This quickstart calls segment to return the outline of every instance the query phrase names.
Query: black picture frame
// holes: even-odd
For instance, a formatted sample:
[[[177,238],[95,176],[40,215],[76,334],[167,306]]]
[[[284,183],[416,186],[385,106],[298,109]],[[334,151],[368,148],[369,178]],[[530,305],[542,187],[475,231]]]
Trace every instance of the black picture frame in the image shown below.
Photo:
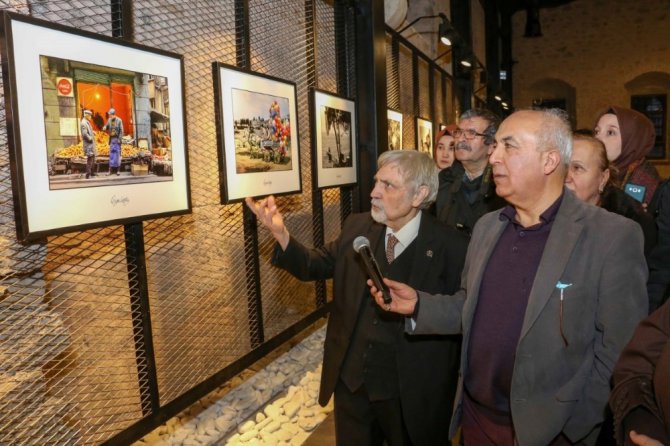
[[[420,152],[428,154],[432,158],[434,154],[434,141],[433,124],[431,120],[425,119],[417,116],[416,121],[416,150]]]
[[[246,197],[274,196],[301,193],[302,189],[298,124],[296,83],[265,74],[258,73],[214,61],[213,68],[221,193],[221,204],[240,202]]]
[[[184,85],[184,64],[182,55],[48,22],[12,12],[3,11],[0,23],[3,75],[7,125],[17,238],[24,243],[42,239],[46,236],[110,225],[134,223],[150,219],[190,213],[192,208],[189,184]],[[104,178],[94,178],[77,171],[74,160],[81,140],[81,129],[84,104],[80,103],[84,95],[79,88],[84,81],[74,71],[45,70],[44,64],[77,66],[80,72],[93,72],[101,78],[114,71],[117,83],[104,88],[118,88],[139,94],[120,104],[129,108],[128,133],[120,134],[117,174]],[[119,73],[139,82],[161,81],[169,98],[161,116],[169,134],[160,136],[163,146],[156,153],[134,144],[141,140],[152,140],[152,109],[143,105],[150,103],[149,93],[135,91],[132,81],[119,80]],[[64,173],[56,169],[56,151],[69,142],[74,154],[64,177],[53,178]],[[96,151],[106,141],[96,139]],[[124,166],[123,161],[127,154],[131,163]],[[116,163],[110,153],[109,167]],[[159,161],[162,165],[161,176],[157,173]],[[153,141],[158,144],[158,130]],[[55,77],[56,71],[65,76]]]
[[[388,142],[388,150],[401,150],[404,148],[403,141],[403,115],[400,111],[389,108],[387,108],[387,120]]]
[[[350,186],[358,183],[357,110],[356,103],[351,99],[311,87],[309,96],[310,106],[312,153],[313,183],[315,189]]]

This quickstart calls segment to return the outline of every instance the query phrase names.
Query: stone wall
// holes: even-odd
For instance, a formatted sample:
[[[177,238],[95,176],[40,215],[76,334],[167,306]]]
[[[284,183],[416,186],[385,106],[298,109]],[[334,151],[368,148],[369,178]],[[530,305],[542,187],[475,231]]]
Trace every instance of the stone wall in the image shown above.
[[[535,94],[551,94],[551,89],[547,84],[564,82],[575,89],[574,109],[577,127],[593,127],[596,113],[608,104],[630,107],[631,81],[648,73],[670,73],[670,2],[662,0],[579,0],[560,7],[541,10],[540,17],[543,36],[538,38],[523,38],[526,16],[525,11],[517,12],[513,18],[513,59],[518,62],[514,67],[514,106],[518,108],[529,107],[534,99],[541,99]],[[666,162],[657,165],[663,176],[670,176],[670,165]],[[652,88],[667,90],[667,85],[659,85]]]

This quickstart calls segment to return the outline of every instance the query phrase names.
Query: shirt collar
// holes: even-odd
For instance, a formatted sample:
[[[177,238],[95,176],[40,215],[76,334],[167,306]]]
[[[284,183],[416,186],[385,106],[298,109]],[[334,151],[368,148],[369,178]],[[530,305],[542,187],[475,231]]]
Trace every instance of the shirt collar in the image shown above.
[[[553,222],[557,214],[564,195],[562,192],[558,199],[550,206],[540,215],[540,225],[544,225]],[[505,220],[513,222],[516,222],[515,218],[516,216],[516,210],[513,206],[508,204],[502,211],[499,217],[501,221]]]
[[[421,219],[422,211],[420,210],[417,214],[398,231],[394,232],[387,226],[386,229],[386,238],[388,238],[388,235],[393,234],[404,247],[408,246],[418,235]]]

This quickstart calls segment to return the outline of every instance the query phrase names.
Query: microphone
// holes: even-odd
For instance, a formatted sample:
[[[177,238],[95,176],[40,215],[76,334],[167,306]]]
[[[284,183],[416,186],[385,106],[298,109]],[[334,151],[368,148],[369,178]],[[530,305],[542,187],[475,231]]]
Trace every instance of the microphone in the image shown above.
[[[371,251],[369,240],[363,236],[358,236],[353,243],[353,248],[360,256],[362,258],[365,269],[368,275],[372,280],[376,288],[382,292],[383,296],[383,300],[385,304],[390,304],[392,300],[387,286],[382,282],[382,274],[374,256]]]

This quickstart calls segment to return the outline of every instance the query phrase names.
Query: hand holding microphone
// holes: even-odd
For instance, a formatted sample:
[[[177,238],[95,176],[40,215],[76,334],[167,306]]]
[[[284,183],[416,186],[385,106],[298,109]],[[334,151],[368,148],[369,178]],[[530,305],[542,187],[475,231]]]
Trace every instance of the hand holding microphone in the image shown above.
[[[375,258],[372,253],[369,240],[363,236],[358,236],[353,243],[353,249],[361,256],[366,272],[374,284],[376,288],[382,292],[384,303],[388,305],[392,302],[392,299],[389,292],[389,288],[385,285],[382,279],[382,274]]]

